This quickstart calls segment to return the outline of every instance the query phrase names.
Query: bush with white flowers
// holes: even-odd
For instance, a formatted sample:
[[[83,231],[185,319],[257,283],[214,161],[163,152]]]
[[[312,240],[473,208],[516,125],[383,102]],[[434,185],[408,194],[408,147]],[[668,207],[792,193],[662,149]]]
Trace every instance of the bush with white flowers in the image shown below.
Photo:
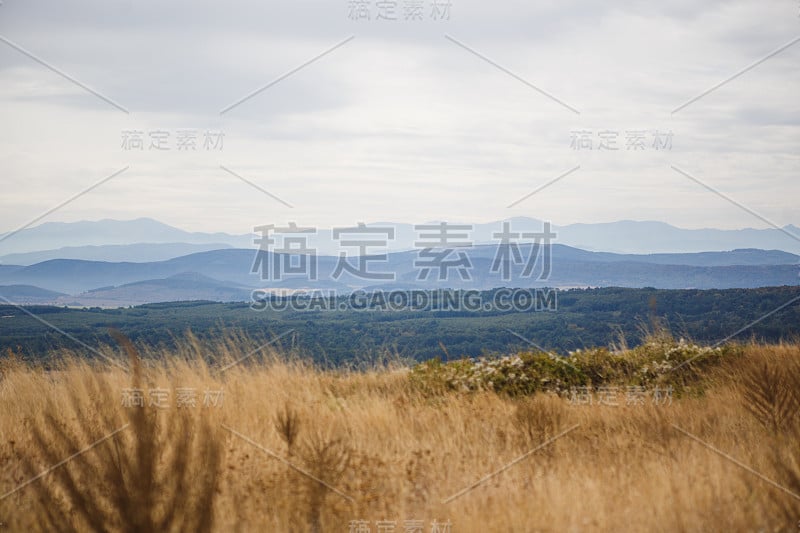
[[[630,385],[646,386],[654,384],[674,385],[680,392],[687,384],[699,381],[701,370],[738,350],[733,346],[705,347],[679,340],[650,339],[638,347],[623,351],[614,351],[604,348],[578,349],[564,356],[539,351],[492,357],[466,358],[443,363],[437,359],[415,365],[410,374],[413,383],[429,391],[468,391],[489,390],[510,395],[531,394],[542,391],[564,395],[575,386]]]

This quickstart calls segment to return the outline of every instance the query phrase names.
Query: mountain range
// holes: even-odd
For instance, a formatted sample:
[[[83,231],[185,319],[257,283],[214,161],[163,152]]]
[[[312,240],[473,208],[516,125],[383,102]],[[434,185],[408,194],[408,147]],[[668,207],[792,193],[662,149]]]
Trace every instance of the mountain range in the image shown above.
[[[241,234],[188,232],[148,218],[127,221],[109,220],[73,222],[49,222],[14,233],[0,234],[0,264],[29,265],[50,259],[80,259],[84,260],[146,262],[165,260],[194,252],[225,248],[253,248],[256,234],[250,232]],[[592,251],[600,251],[624,254],[686,253],[746,249],[779,250],[800,254],[800,228],[790,225],[780,229],[682,229],[662,222],[644,221],[620,221],[612,223],[552,225],[553,242]],[[498,243],[493,234],[501,230],[503,222],[508,222],[513,232],[541,232],[544,225],[541,220],[525,217],[516,217],[502,221],[474,224],[471,239],[474,245]],[[393,227],[396,238],[387,243],[388,251],[405,251],[414,249],[418,233],[412,224],[374,223],[369,227]],[[319,229],[315,236],[311,234],[307,244],[319,255],[339,255],[340,243],[333,238],[331,229]]]
[[[578,224],[550,227],[554,237],[546,276],[542,276],[545,260],[539,255],[532,275],[522,276],[523,264],[514,263],[507,277],[494,268],[499,253],[513,261],[528,257],[534,249],[529,240],[515,248],[499,244],[495,234],[507,223],[512,232],[542,232],[543,221],[523,217],[472,226],[471,246],[459,247],[447,259],[460,258],[472,266],[464,279],[452,268],[447,279],[438,279],[436,268],[425,277],[420,275],[420,247],[414,247],[421,231],[410,224],[374,223],[367,228],[392,227],[396,235],[381,252],[387,252],[385,258],[364,254],[371,272],[391,274],[392,279],[358,276],[345,272],[335,276],[341,250],[347,252],[351,264],[357,264],[358,247],[342,247],[330,229],[311,234],[306,246],[317,254],[305,258],[317,262],[316,277],[308,272],[264,280],[254,268],[256,259],[255,234],[198,233],[185,231],[151,219],[65,223],[51,222],[0,237],[0,283],[0,297],[16,303],[115,307],[163,301],[195,300],[248,301],[252,290],[334,289],[342,293],[361,289],[370,290],[453,288],[489,289],[501,286],[518,287],[632,287],[720,289],[791,285],[800,285],[800,247],[791,235],[800,231],[792,225],[780,230],[687,230],[656,222],[623,221],[605,224]],[[266,251],[260,257],[268,264],[298,261],[298,256],[285,256]],[[580,247],[565,243],[584,243]]]
[[[746,288],[800,284],[799,256],[782,251],[742,250],[680,254],[627,255],[587,251],[562,245],[553,245],[548,276],[543,279],[544,258],[539,256],[531,276],[522,276],[523,264],[513,265],[508,279],[492,268],[499,250],[498,246],[485,245],[456,251],[450,260],[463,253],[471,265],[467,279],[461,279],[456,269],[447,270],[448,279],[438,279],[436,268],[424,279],[420,279],[419,257],[416,251],[391,253],[385,257],[365,256],[370,273],[393,273],[394,280],[365,279],[347,272],[334,276],[339,257],[316,256],[317,276],[306,273],[263,279],[253,269],[257,253],[251,249],[223,249],[191,254],[163,261],[141,263],[88,261],[69,259],[49,260],[29,266],[0,265],[0,296],[15,302],[72,305],[121,306],[162,301],[195,300],[248,301],[251,289],[291,290],[304,289],[334,289],[338,291],[451,288],[488,289],[501,286],[518,287],[597,287],[601,286],[679,288]],[[263,258],[269,265],[298,257],[264,252]],[[531,244],[519,247],[521,258],[533,257]],[[358,258],[352,258],[349,263],[356,266]]]

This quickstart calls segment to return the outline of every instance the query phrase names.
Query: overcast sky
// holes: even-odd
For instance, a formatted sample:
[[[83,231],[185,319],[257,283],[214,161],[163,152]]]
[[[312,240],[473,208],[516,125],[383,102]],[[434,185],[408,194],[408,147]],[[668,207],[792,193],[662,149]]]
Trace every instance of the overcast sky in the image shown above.
[[[485,222],[523,214],[560,224],[622,220],[660,220],[685,228],[769,227],[767,223],[703,187],[713,188],[777,225],[800,224],[800,68],[799,41],[679,110],[675,109],[800,37],[800,3],[796,0],[625,2],[560,1],[495,3],[461,0],[423,0],[420,21],[411,0],[365,2],[364,12],[347,0],[272,2],[3,0],[0,10],[0,127],[0,232],[15,229],[125,167],[130,168],[49,215],[42,222],[151,217],[188,230],[245,233],[257,225],[288,222],[325,227],[375,221],[422,222],[433,220]],[[197,130],[196,150],[176,149],[183,129]],[[223,146],[204,146],[206,130],[223,132]],[[128,131],[142,131],[143,150],[130,149]],[[159,131],[169,135],[164,152],[150,147]],[[578,166],[573,172],[526,199],[518,200]],[[230,106],[288,73],[286,77],[238,105]],[[617,151],[598,148],[606,140],[616,140]],[[581,150],[571,143],[580,131]]]

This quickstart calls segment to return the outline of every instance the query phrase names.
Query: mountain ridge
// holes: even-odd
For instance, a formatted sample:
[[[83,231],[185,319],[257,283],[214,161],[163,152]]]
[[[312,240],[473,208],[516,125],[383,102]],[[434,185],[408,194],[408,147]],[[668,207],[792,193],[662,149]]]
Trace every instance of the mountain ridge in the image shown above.
[[[623,220],[622,221],[552,225],[551,229],[556,235],[554,242],[593,251],[642,254],[647,253],[685,253],[753,248],[800,253],[800,229],[790,223],[781,229],[767,228],[716,229],[712,228],[694,229],[679,228],[666,222]],[[207,246],[214,244],[236,248],[249,248],[254,246],[255,233],[240,234],[192,232],[177,228],[151,218],[141,218],[130,220],[105,219],[98,221],[62,222],[48,222],[21,231],[0,242],[0,262],[11,263],[6,257],[15,255],[50,252],[53,259],[55,250],[80,247],[127,246],[148,244],[159,245]],[[536,218],[517,216],[502,220],[473,224],[473,244],[490,244],[498,240],[492,236],[501,230],[503,222],[510,222],[512,231],[542,232],[543,222]],[[369,223],[369,227],[393,226],[398,237],[387,245],[390,251],[412,250],[417,236],[412,223]],[[331,229],[322,229],[309,238],[309,246],[317,248],[319,255],[338,255],[339,243],[331,236]],[[75,259],[88,259],[113,260],[113,248],[103,257],[97,249],[85,251],[96,255],[75,255]]]
[[[389,289],[403,287],[426,289],[446,287],[486,289],[501,286],[540,287],[572,287],[601,286],[679,288],[744,288],[800,284],[798,276],[800,256],[784,252],[747,249],[727,252],[705,252],[698,254],[671,254],[625,255],[588,251],[557,244],[552,246],[550,277],[542,280],[520,276],[521,265],[514,267],[515,273],[508,280],[491,271],[494,260],[501,251],[497,245],[483,245],[464,250],[473,266],[470,279],[462,280],[456,275],[447,280],[418,280],[417,251],[389,253],[383,262],[379,256],[365,256],[373,271],[395,273],[395,280],[387,283],[357,277],[345,271],[338,279],[331,278],[340,258],[329,256],[317,256],[318,272],[316,281],[308,275],[290,275],[278,280],[263,280],[253,270],[257,251],[250,249],[222,249],[195,253],[163,261],[143,263],[90,261],[66,259],[55,259],[29,266],[0,268],[0,285],[29,285],[49,290],[76,295],[99,288],[112,289],[138,282],[172,279],[173,286],[179,282],[175,277],[192,273],[232,290],[244,288],[333,288],[344,291],[371,288]],[[276,259],[283,261],[290,257],[265,252],[264,259],[271,264]],[[521,245],[520,252],[527,258],[531,252],[531,245]]]

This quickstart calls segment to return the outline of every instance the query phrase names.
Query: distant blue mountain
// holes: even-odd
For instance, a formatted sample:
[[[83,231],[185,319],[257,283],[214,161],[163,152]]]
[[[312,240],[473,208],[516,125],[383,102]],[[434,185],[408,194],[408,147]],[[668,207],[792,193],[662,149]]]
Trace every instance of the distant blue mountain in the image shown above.
[[[42,260],[58,258],[110,261],[149,261],[167,259],[170,252],[163,246],[207,246],[241,248],[253,248],[253,228],[243,227],[242,234],[188,232],[148,218],[127,221],[107,220],[68,223],[50,222],[23,230],[0,241],[0,262],[7,264],[31,264]],[[681,229],[662,222],[646,221],[619,221],[607,223],[553,225],[551,230],[557,234],[554,242],[587,250],[626,254],[687,253],[744,249],[777,250],[800,254],[800,229],[790,224],[781,229]],[[397,237],[388,243],[390,251],[413,250],[419,235],[412,224],[390,223],[369,224],[369,226],[393,226]],[[501,230],[504,220],[474,225],[470,240],[476,245],[498,243],[493,235]],[[329,229],[320,229],[308,242],[321,255],[338,255],[340,248]],[[542,231],[542,220],[526,217],[515,217],[506,220],[514,231]],[[125,250],[119,247],[138,245],[145,247]],[[40,251],[40,256],[21,256],[13,254],[28,254]],[[184,249],[183,254],[197,250]],[[286,221],[271,221],[279,225]]]
[[[54,291],[52,291],[29,285],[0,285],[0,304],[5,303],[2,299],[18,304],[47,304],[55,302],[60,298],[67,295]]]
[[[105,287],[91,290],[73,297],[63,297],[58,300],[69,305],[94,306],[123,306],[150,303],[197,300],[220,301],[246,301],[250,299],[251,289],[229,282],[222,282],[194,272],[185,272],[165,278],[133,282],[116,287]]]
[[[96,245],[69,247],[65,247],[57,249],[23,253],[17,253],[0,256],[0,263],[26,266],[54,259],[76,259],[94,261],[121,262],[148,262],[161,261],[194,253],[220,249],[231,248],[229,244],[219,243],[200,244],[184,243],[138,243],[123,245]]]
[[[371,287],[389,288],[400,287],[457,287],[485,289],[501,286],[529,287],[538,286],[566,287],[607,286],[673,288],[744,288],[800,284],[800,256],[778,251],[746,250],[692,254],[621,255],[602,252],[592,252],[555,244],[552,249],[552,264],[550,276],[543,280],[520,276],[521,266],[515,267],[510,281],[492,272],[492,263],[498,250],[497,246],[480,246],[464,250],[473,266],[468,280],[462,280],[453,272],[448,280],[439,281],[434,274],[426,280],[417,280],[417,251],[391,253],[385,262],[370,261],[370,270],[396,274],[393,281],[362,279],[345,272],[338,280],[331,279],[339,258],[328,256],[317,256],[318,271],[316,280],[304,275],[289,276],[277,281],[263,280],[253,271],[255,251],[247,249],[225,249],[192,254],[164,261],[142,263],[89,261],[58,259],[23,267],[0,267],[0,285],[30,285],[74,295],[102,287],[108,289],[146,281],[152,287],[158,285],[154,280],[172,279],[171,288],[177,287],[174,277],[192,273],[198,277],[193,283],[211,283],[237,290],[244,288],[336,288],[343,291]],[[530,252],[530,244],[519,248],[525,258]],[[265,261],[273,261],[275,256],[266,252]]]
[[[196,244],[216,244],[224,246],[245,248],[252,245],[252,235],[232,235],[224,233],[210,233],[188,232],[149,218],[140,218],[133,220],[122,221],[110,219],[64,223],[65,222],[49,222],[20,231],[0,242],[0,257],[16,254],[80,247],[150,243],[159,244],[171,243]],[[0,239],[7,235],[0,233]],[[82,259],[90,258],[83,255]]]

